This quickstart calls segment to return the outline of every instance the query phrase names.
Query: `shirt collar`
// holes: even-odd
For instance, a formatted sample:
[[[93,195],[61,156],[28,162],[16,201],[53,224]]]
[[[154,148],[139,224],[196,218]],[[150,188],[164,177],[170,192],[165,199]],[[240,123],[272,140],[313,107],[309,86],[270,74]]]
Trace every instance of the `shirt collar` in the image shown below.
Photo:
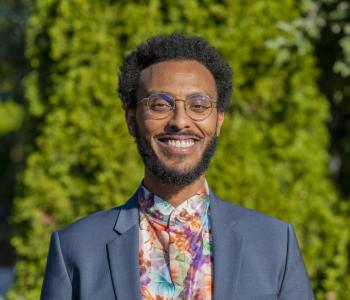
[[[206,179],[204,184],[200,187],[196,194],[182,202],[179,206],[175,207],[165,200],[151,192],[145,187],[143,183],[140,186],[138,192],[138,204],[141,212],[154,219],[163,223],[168,224],[170,216],[172,215],[181,223],[187,223],[188,221],[192,221],[193,217],[204,217],[207,213],[209,205],[209,189]]]

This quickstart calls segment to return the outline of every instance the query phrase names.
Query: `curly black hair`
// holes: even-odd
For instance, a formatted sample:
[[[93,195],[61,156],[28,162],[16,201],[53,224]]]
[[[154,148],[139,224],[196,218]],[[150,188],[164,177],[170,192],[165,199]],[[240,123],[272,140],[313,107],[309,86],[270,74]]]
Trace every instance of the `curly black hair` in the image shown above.
[[[209,44],[206,40],[198,36],[189,36],[182,33],[173,33],[169,35],[161,35],[155,36],[149,39],[144,43],[139,45],[135,50],[126,57],[120,68],[119,81],[119,87],[118,91],[125,108],[136,108],[136,92],[138,87],[140,72],[151,65],[159,62],[171,60],[195,60],[201,63],[210,70],[215,80],[218,94],[218,111],[226,111],[229,107],[232,90],[232,71],[230,67],[214,47]]]

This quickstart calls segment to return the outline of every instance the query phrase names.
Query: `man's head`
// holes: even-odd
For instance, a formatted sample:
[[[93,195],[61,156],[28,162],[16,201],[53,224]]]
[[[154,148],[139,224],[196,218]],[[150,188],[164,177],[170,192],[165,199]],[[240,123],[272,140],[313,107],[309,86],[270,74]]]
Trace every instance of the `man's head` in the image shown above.
[[[124,104],[129,131],[136,139],[139,151],[144,161],[147,170],[164,183],[176,186],[187,186],[204,173],[215,150],[216,143],[224,117],[224,112],[228,107],[232,89],[232,73],[230,68],[216,50],[200,37],[176,34],[165,36],[157,36],[150,39],[139,47],[126,58],[121,68],[119,83],[119,94]]]

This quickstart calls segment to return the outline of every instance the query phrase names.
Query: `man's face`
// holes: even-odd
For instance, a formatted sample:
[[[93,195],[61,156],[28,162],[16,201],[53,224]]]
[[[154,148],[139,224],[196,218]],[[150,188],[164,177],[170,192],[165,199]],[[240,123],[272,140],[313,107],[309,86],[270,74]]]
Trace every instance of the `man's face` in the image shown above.
[[[155,119],[149,112],[146,101],[142,101],[137,104],[136,110],[128,110],[126,115],[129,131],[135,136],[139,151],[143,159],[147,169],[164,183],[179,186],[188,185],[204,173],[215,150],[217,136],[219,135],[224,116],[224,112],[218,112],[215,107],[208,117],[200,121],[194,121],[187,115],[183,101],[177,101],[175,110],[166,117],[161,119]],[[217,93],[215,81],[209,70],[197,61],[191,60],[173,60],[154,64],[141,71],[137,96],[137,100],[142,99],[156,92],[165,92],[177,99],[185,99],[189,96],[200,93],[208,94],[213,101],[217,101]]]

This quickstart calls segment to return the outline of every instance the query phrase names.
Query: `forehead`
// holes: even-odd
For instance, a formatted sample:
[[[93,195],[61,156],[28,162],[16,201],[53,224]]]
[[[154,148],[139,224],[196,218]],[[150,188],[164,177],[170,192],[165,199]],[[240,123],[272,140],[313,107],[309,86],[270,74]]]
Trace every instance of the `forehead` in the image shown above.
[[[172,60],[168,61],[165,61],[153,64],[143,70],[140,74],[140,89],[147,92],[152,91],[165,91],[177,93],[188,93],[202,91],[206,92],[210,94],[216,95],[216,85],[215,80],[211,72],[202,64],[194,60]]]

